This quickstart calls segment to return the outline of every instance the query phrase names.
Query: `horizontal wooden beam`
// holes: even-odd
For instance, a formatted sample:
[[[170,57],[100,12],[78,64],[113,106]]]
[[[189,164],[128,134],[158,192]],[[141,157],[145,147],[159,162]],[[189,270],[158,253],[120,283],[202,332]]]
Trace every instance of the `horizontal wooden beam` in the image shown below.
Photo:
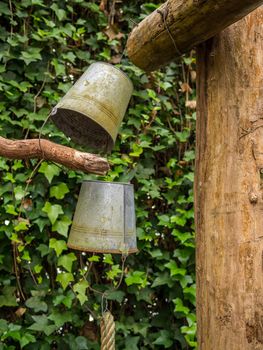
[[[129,37],[127,44],[127,50],[130,60],[137,66],[146,71],[153,71],[173,60],[175,57],[187,52],[198,44],[207,40],[228,26],[237,21],[258,7],[263,4],[263,0],[169,0],[147,17],[134,28]]]
[[[78,151],[72,148],[60,145],[44,139],[15,140],[11,140],[1,137],[0,138],[0,156],[12,159],[31,159],[35,158],[49,160],[65,166],[72,169],[95,174],[104,175],[109,169],[109,165],[106,159],[97,156],[93,154]]]

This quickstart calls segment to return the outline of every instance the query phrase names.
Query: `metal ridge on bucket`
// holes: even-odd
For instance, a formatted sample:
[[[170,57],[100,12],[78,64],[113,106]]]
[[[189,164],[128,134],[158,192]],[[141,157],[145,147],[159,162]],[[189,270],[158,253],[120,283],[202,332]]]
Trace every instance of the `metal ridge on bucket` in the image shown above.
[[[119,249],[113,250],[115,249],[108,249],[110,250],[104,249],[106,250],[101,249],[95,250],[97,249],[92,248],[92,250],[86,247],[76,246],[72,244],[68,243],[67,246],[72,249],[77,250],[79,250],[85,252],[95,253],[112,254],[122,254]],[[138,249],[136,248],[132,249],[128,249],[127,251],[127,254],[131,254],[139,252],[138,251]]]

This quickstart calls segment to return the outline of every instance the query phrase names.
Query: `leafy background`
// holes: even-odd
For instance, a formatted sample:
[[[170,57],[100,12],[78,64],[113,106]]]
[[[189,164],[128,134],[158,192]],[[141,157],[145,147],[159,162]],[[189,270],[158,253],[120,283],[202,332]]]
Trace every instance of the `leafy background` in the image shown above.
[[[99,318],[101,314],[101,293],[108,290],[108,306],[116,320],[116,349],[191,349],[196,347],[196,339],[193,210],[193,181],[195,105],[195,61],[193,52],[165,68],[148,75],[130,63],[124,51],[128,34],[136,24],[157,7],[157,2],[109,0],[94,1],[72,0],[63,1],[31,0],[0,2],[0,132],[3,137],[22,139],[38,137],[40,129],[50,110],[68,90],[85,69],[94,61],[106,61],[121,67],[133,81],[135,90],[113,152],[109,157],[111,171],[104,178],[71,171],[45,161],[28,161],[0,159],[0,308],[0,349],[99,349]],[[129,256],[125,265],[123,280],[118,290],[112,290],[120,281],[122,268],[120,256],[87,254],[69,250],[65,245],[81,182],[92,178],[116,181],[130,181],[135,185],[139,253]],[[80,149],[49,122],[42,130],[43,137]]]

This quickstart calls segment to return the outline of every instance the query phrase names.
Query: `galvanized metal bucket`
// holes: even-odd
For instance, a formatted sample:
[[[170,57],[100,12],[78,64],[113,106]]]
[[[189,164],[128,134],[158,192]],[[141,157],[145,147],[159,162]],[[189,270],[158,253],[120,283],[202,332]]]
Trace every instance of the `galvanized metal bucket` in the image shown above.
[[[99,62],[91,65],[55,107],[52,111],[51,118],[57,126],[60,129],[75,142],[79,144],[88,146],[108,153],[113,148],[119,128],[126,110],[133,91],[133,86],[129,78],[120,70],[114,66],[103,62]]]
[[[68,241],[68,247],[79,250],[84,251],[103,253],[111,253],[128,254],[137,252],[134,195],[133,185],[124,183],[119,183],[96,181],[85,181],[82,185]]]

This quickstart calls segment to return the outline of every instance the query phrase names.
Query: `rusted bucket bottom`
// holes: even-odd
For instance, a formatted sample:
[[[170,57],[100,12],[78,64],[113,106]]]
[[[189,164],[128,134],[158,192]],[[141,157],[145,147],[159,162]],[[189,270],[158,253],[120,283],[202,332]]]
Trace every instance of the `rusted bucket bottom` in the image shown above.
[[[107,153],[111,151],[114,145],[112,138],[109,135],[102,127],[91,119],[84,115],[78,112],[68,109],[58,108],[51,117],[56,126],[61,130],[76,143],[78,144],[87,146],[93,149],[99,150],[105,153]]]
[[[96,249],[78,246],[76,246],[70,243],[67,243],[67,246],[72,249],[87,252],[101,253],[108,254],[123,254],[123,251],[116,249]],[[131,248],[126,252],[124,253],[130,254],[138,252],[138,249],[136,248]]]

